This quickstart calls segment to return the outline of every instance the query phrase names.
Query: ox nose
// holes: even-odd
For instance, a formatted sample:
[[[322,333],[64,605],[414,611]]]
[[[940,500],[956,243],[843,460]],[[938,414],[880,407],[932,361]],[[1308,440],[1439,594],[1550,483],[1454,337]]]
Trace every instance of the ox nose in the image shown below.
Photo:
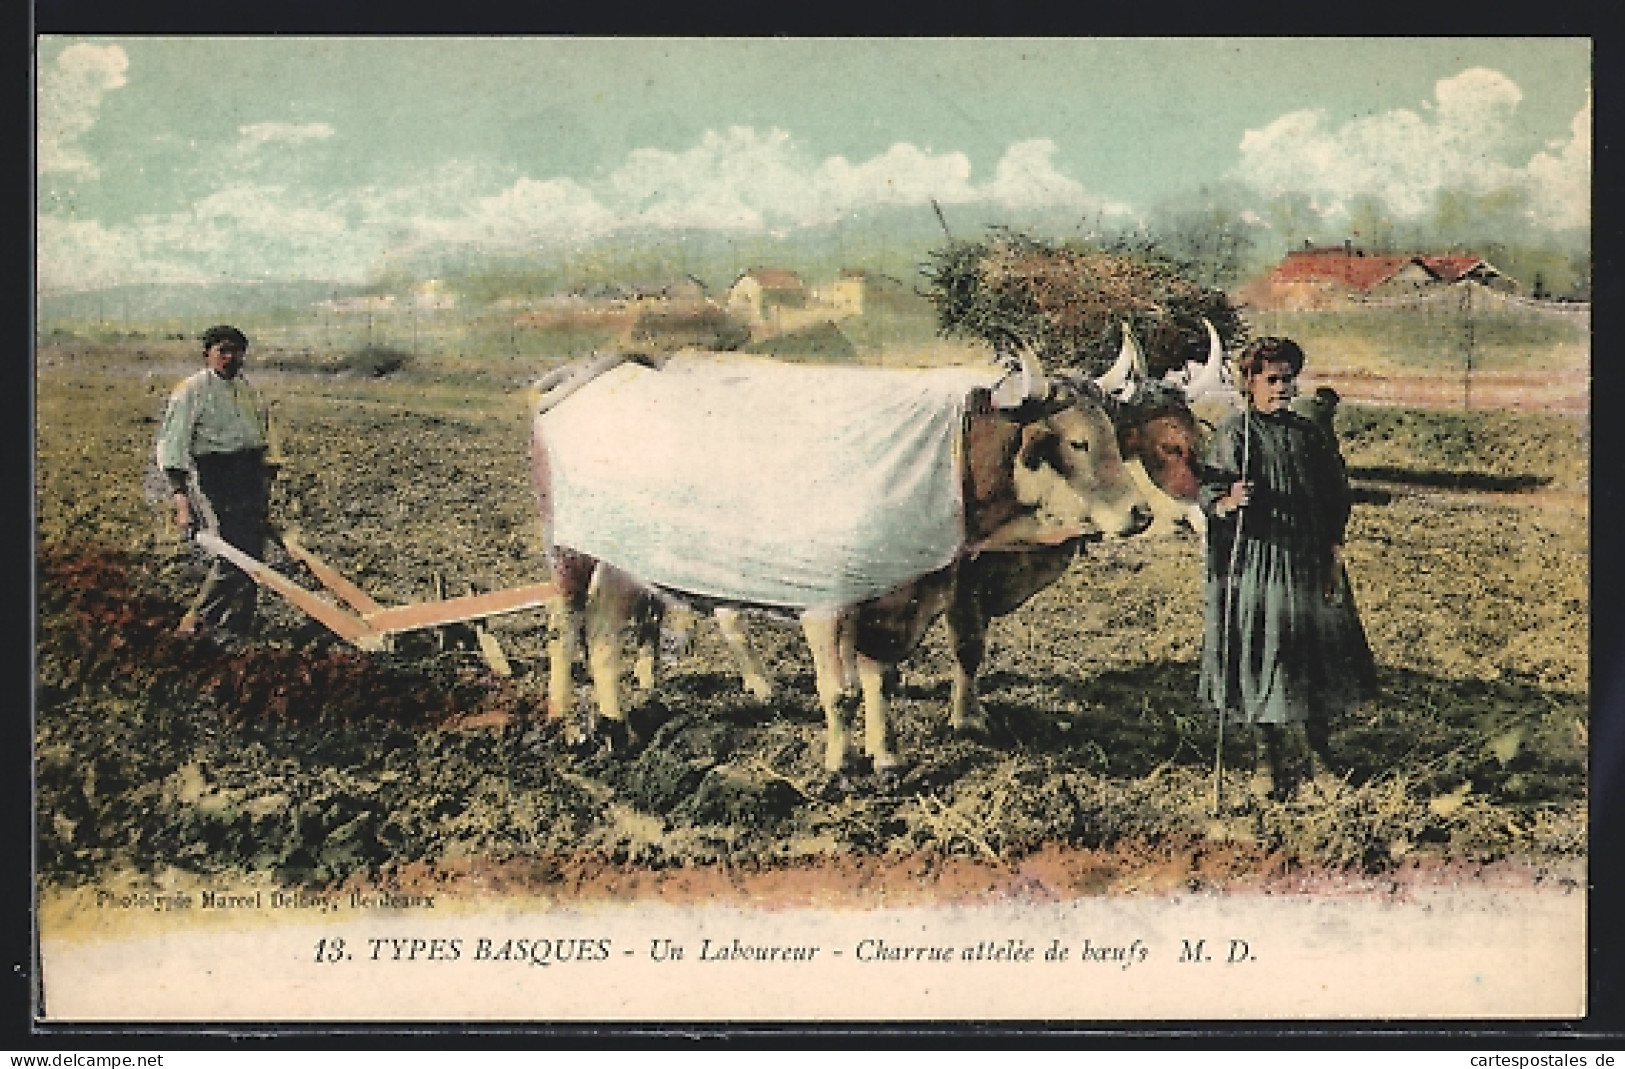
[[[1131,508],[1128,526],[1122,533],[1122,537],[1130,537],[1142,533],[1150,527],[1154,519],[1152,511],[1147,507],[1141,504],[1136,504]]]

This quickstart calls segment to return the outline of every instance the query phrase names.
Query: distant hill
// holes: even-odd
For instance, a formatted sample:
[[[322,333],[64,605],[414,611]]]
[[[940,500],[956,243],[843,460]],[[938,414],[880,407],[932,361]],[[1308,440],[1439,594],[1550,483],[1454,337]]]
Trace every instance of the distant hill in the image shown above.
[[[362,287],[318,281],[187,284],[135,284],[68,293],[40,294],[36,313],[41,323],[57,321],[98,322],[112,324],[169,319],[207,320],[227,322],[246,317],[305,311],[321,300],[359,294]]]

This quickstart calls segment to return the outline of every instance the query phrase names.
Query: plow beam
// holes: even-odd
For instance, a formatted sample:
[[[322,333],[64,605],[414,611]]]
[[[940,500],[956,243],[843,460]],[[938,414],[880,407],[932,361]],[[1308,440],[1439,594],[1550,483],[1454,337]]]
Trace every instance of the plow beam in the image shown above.
[[[384,608],[366,593],[302,545],[298,539],[299,531],[291,527],[279,532],[279,538],[289,556],[305,565],[322,584],[342,599],[358,612],[365,614],[378,611]]]
[[[387,608],[364,614],[362,619],[369,628],[381,635],[468,621],[540,607],[556,594],[553,583],[539,583],[439,601]]]
[[[384,607],[298,543],[296,534],[286,531],[279,537],[291,556],[306,565],[327,588],[361,613],[357,615],[297,584],[208,530],[194,536],[202,548],[236,565],[260,585],[273,590],[345,640],[372,653],[383,649],[389,636],[398,633],[484,619],[488,617],[541,607],[556,595],[554,583],[539,583],[462,597],[395,607]],[[483,657],[500,673],[508,666],[493,635],[477,627]]]
[[[244,571],[257,583],[277,592],[341,637],[362,649],[375,652],[382,649],[384,636],[373,628],[363,619],[326,601],[271,569],[248,554],[224,541],[210,531],[201,531],[195,537],[198,544],[210,552],[222,557]]]

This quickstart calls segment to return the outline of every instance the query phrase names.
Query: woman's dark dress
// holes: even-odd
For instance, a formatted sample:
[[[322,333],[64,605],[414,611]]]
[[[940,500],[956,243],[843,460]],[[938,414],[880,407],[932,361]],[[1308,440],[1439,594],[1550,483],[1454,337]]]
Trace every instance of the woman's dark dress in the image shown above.
[[[1335,443],[1310,421],[1290,411],[1266,414],[1255,411],[1230,417],[1218,428],[1211,446],[1200,501],[1209,518],[1206,559],[1204,637],[1198,695],[1215,709],[1225,709],[1228,720],[1249,723],[1284,724],[1324,718],[1376,693],[1374,661],[1345,576],[1339,571],[1340,602],[1327,602],[1324,592],[1332,566],[1331,547],[1341,544],[1351,505],[1344,465]],[[1214,503],[1238,477],[1255,483],[1250,503],[1226,518],[1215,515]],[[1226,590],[1239,518],[1241,538],[1230,589]],[[1244,426],[1251,437],[1242,473]]]

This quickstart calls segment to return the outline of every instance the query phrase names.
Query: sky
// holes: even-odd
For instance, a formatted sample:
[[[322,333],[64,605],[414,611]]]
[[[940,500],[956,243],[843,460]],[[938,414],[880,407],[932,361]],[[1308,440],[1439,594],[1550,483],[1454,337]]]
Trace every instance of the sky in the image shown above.
[[[266,38],[43,36],[36,41],[37,285],[47,293],[122,283],[296,279],[362,282],[390,259],[431,250],[548,251],[623,236],[707,230],[736,234],[792,234],[885,206],[1041,210],[1122,222],[1213,185],[1239,188],[1260,205],[1279,193],[1302,192],[1330,219],[1359,197],[1376,197],[1399,219],[1426,214],[1439,190],[1521,194],[1535,229],[1572,233],[1591,226],[1591,43],[1583,38],[1188,39]]]

